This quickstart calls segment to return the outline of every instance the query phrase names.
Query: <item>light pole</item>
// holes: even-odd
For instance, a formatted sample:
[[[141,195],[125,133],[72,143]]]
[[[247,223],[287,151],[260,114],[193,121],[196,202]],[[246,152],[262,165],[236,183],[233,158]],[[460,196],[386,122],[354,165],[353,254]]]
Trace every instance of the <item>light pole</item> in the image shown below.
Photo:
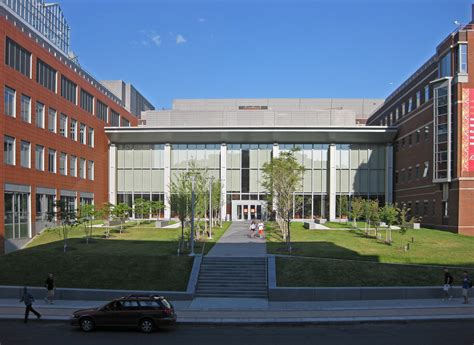
[[[209,239],[212,239],[212,220],[213,216],[212,211],[212,187],[214,178],[212,175],[209,179],[209,226],[210,224],[209,231]]]
[[[195,175],[193,175],[191,176],[192,182],[192,186],[191,205],[191,235],[190,233],[191,240],[190,238],[191,244],[191,251],[189,255],[189,256],[193,256],[195,255],[194,250],[194,201],[195,197],[194,193],[195,185]]]

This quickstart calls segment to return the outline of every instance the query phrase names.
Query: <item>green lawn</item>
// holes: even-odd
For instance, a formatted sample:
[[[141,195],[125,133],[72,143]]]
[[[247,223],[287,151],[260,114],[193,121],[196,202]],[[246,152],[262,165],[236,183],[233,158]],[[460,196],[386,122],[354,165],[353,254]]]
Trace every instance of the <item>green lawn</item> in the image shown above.
[[[193,260],[184,253],[178,258],[177,251],[181,232],[181,228],[171,229],[157,229],[144,225],[137,227],[134,222],[127,224],[122,235],[116,230],[112,231],[109,239],[104,238],[104,228],[95,228],[90,243],[86,245],[82,228],[76,228],[70,232],[68,243],[69,249],[67,253],[63,253],[63,242],[55,229],[47,229],[35,238],[26,249],[0,257],[0,281],[6,285],[19,285],[42,286],[48,272],[55,273],[58,287],[99,288],[169,290],[181,291],[186,289]],[[230,225],[225,222],[223,228],[214,228],[212,240],[201,239],[196,245],[196,253],[201,253],[203,245],[207,253]]]
[[[427,229],[409,230],[405,235],[401,235],[398,230],[392,230],[393,244],[389,245],[375,239],[365,237],[363,231],[359,230],[338,231],[334,230],[308,230],[303,228],[303,224],[294,222],[291,228],[291,237],[293,245],[292,255],[326,258],[335,258],[368,261],[374,261],[382,263],[425,264],[474,267],[474,237],[460,235],[438,230]],[[279,230],[275,230],[274,224],[269,224],[267,234],[267,252],[275,254],[287,254]],[[402,247],[410,241],[410,251],[405,252]],[[385,240],[385,229],[380,233]],[[415,242],[411,242],[412,236]]]
[[[351,221],[347,221],[349,222],[326,222],[325,224],[321,224],[323,225],[330,228],[341,229],[339,228],[346,229],[352,229],[353,225],[353,222]],[[366,223],[362,221],[358,221],[360,222],[357,222],[359,228],[364,228],[366,225]]]

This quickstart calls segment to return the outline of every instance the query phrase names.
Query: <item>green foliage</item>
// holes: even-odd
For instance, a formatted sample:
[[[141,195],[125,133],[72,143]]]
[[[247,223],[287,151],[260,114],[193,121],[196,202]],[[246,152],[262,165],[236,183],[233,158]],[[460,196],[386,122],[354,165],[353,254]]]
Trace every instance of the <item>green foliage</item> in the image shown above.
[[[77,218],[77,214],[76,210],[69,207],[65,201],[59,199],[54,202],[54,210],[48,213],[48,217],[49,221],[54,221],[58,226],[54,228],[57,232],[59,236],[63,241],[63,250],[65,254],[68,248],[68,240],[69,234],[71,230],[79,225]]]
[[[351,215],[354,223],[354,227],[357,228],[357,220],[361,218],[364,213],[364,201],[365,200],[360,197],[355,197],[352,199],[351,208]]]
[[[78,213],[78,222],[82,225],[86,238],[87,245],[92,234],[93,225],[92,222],[97,213],[93,204],[84,204],[80,206]]]
[[[115,205],[112,210],[111,212],[113,216],[119,219],[120,219],[121,224],[120,225],[120,233],[122,233],[123,228],[123,224],[129,217],[130,213],[132,209],[128,204],[122,203],[118,203],[120,204]]]
[[[396,222],[398,218],[399,210],[392,204],[387,202],[381,210],[381,219],[387,224],[388,228],[386,232],[386,242],[390,244],[392,243],[392,239],[391,226]]]
[[[399,211],[399,216],[400,234],[404,235],[412,226],[414,222],[414,218],[410,216],[410,209],[403,205],[403,206]]]

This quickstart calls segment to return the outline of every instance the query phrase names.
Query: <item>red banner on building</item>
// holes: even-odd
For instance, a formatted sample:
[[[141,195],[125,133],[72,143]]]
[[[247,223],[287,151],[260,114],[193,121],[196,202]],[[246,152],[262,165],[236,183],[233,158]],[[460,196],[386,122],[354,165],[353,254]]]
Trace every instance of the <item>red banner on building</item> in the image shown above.
[[[463,112],[462,135],[462,163],[463,171],[470,172],[474,172],[474,89],[463,89],[463,104],[462,108]]]

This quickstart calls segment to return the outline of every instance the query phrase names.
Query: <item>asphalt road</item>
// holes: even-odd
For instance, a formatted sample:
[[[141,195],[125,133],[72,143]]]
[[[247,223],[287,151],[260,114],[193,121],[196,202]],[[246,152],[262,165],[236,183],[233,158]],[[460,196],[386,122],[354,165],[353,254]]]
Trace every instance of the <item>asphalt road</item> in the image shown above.
[[[0,320],[0,345],[46,344],[51,345],[99,344],[103,345],[114,344],[180,344],[207,345],[222,344],[229,345],[256,344],[261,345],[270,344],[274,345],[283,344],[322,344],[326,345],[339,344],[346,344],[357,345],[361,344],[406,345],[412,344],[421,345],[474,345],[474,321],[442,322],[390,323],[312,326],[263,326],[259,327],[237,326],[178,326],[173,329],[163,330],[150,334],[144,334],[131,330],[98,330],[92,333],[85,333],[70,327],[65,323],[32,320],[29,324],[25,325],[20,321],[6,320]]]

